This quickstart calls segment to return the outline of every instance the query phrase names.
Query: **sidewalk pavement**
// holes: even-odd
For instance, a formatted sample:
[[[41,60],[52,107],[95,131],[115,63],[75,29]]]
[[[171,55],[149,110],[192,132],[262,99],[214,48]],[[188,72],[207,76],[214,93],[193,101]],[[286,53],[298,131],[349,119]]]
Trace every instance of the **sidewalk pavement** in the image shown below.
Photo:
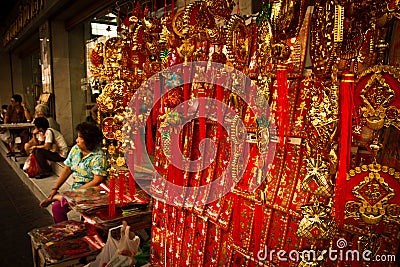
[[[0,228],[0,266],[5,267],[29,267],[34,266],[33,261],[30,238],[27,233],[33,229],[53,224],[54,223],[51,215],[47,210],[39,207],[39,200],[24,183],[19,175],[13,170],[12,165],[17,165],[3,155],[3,150],[1,150],[0,161],[0,207],[1,211]],[[32,190],[35,187],[31,185]]]
[[[7,157],[7,150],[3,143],[4,142],[0,142],[0,156],[8,163],[11,168],[19,178],[28,188],[35,197],[40,201],[46,198],[49,194],[54,185],[58,178],[58,176],[62,170],[62,163],[52,163],[52,166],[54,174],[51,176],[43,179],[29,178],[27,174],[21,169],[27,157]],[[64,191],[68,190],[70,186],[73,182],[71,176],[64,184],[60,189],[60,191]],[[79,220],[80,218],[79,214],[73,211],[68,214],[70,220]],[[51,214],[51,204],[46,210]]]

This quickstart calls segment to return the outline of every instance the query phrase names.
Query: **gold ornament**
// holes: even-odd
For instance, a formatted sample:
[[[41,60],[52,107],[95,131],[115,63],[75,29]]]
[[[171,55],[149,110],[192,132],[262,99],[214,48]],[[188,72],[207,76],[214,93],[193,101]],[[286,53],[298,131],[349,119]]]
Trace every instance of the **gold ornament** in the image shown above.
[[[334,22],[335,16],[334,12],[335,2],[331,0],[325,1],[317,1],[314,7],[311,23],[310,42],[310,56],[313,66],[314,75],[322,76],[329,75],[332,71],[332,67],[336,58],[337,45],[334,45]]]
[[[125,163],[125,158],[123,156],[119,156],[116,160],[116,163],[118,167],[120,167],[124,166],[126,162]]]
[[[299,32],[305,16],[306,11],[308,4],[309,0],[273,0],[272,3],[271,17],[270,19],[273,31],[274,37],[277,42],[283,41],[297,36]]]
[[[267,64],[270,63],[272,45],[273,41],[272,29],[268,19],[265,19],[261,24],[258,29],[257,32],[257,62],[260,67],[263,68],[267,67]]]
[[[219,19],[225,20],[230,18],[232,12],[235,5],[235,1],[231,0],[207,0],[207,5],[209,8],[210,13],[218,19]]]
[[[184,25],[183,21],[184,17],[184,10],[177,12],[174,17],[172,23],[173,30],[175,34],[176,34],[180,37],[183,37],[184,35]]]
[[[314,194],[323,196],[328,197],[332,196],[332,184],[330,180],[330,172],[328,168],[329,164],[323,160],[319,154],[316,158],[311,158],[307,159],[307,173],[302,183],[302,188],[303,190]]]
[[[387,203],[395,196],[395,192],[385,180],[385,178],[379,173],[383,172],[393,176],[398,179],[400,178],[400,173],[394,171],[394,169],[386,166],[382,166],[379,164],[371,164],[369,165],[363,165],[353,170],[349,171],[349,177],[350,179],[365,172],[368,172],[360,183],[352,189],[352,192],[359,201],[347,201],[345,205],[345,218],[352,218],[359,219],[368,224],[377,224],[383,220],[387,222],[389,221],[393,221],[399,224],[400,222],[400,218],[398,215],[400,210],[400,206],[394,203]]]
[[[227,53],[229,61],[233,64],[236,69],[243,70],[247,66],[250,52],[249,42],[250,44],[248,29],[243,18],[235,14],[230,19],[227,24],[227,40],[226,45]]]
[[[112,144],[109,145],[107,150],[110,155],[114,155],[116,151],[116,147]]]
[[[365,71],[361,77],[370,73],[373,73],[368,80],[367,84],[365,86],[361,91],[360,95],[364,103],[361,107],[362,116],[366,119],[368,127],[374,130],[380,130],[383,126],[387,127],[391,125],[400,130],[400,110],[394,106],[390,106],[390,104],[395,98],[395,92],[386,81],[383,75],[385,73],[393,74],[391,75],[399,81],[400,80],[399,69],[391,66],[378,65]]]
[[[336,234],[337,230],[337,226],[333,218],[330,217],[331,207],[317,203],[310,204],[304,205],[301,208],[304,216],[300,222],[296,234],[297,236],[307,238],[311,240],[330,239]]]
[[[195,50],[195,46],[192,44],[190,39],[185,39],[180,47],[177,48],[178,53],[183,59],[184,57],[184,64],[187,64],[188,60],[188,58],[192,55]]]
[[[245,132],[245,128],[242,121],[241,121],[239,116],[237,115],[235,115],[231,122],[230,132],[231,138],[231,139],[236,147],[237,146],[242,145],[246,138]]]

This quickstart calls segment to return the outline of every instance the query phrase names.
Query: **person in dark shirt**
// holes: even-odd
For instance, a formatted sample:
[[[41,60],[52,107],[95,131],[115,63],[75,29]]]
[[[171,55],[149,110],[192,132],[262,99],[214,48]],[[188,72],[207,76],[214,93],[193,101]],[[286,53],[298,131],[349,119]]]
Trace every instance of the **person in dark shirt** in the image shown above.
[[[26,107],[25,102],[22,101],[22,99],[21,95],[16,94],[14,95],[13,95],[10,101],[10,105],[8,106],[5,118],[4,123],[17,123],[30,122],[31,120],[31,115],[29,111]]]
[[[31,121],[31,115],[25,104],[25,103],[22,99],[21,95],[15,93],[11,98],[10,103],[7,108],[7,111],[4,119],[4,123],[22,123]],[[19,149],[22,154],[26,154],[24,150],[24,145],[29,139],[29,134],[27,130],[14,130],[14,136],[18,136],[21,140],[19,145]],[[11,155],[13,150],[12,147],[12,142],[16,143],[16,139],[7,144],[9,151],[8,155]],[[3,140],[3,142],[7,142]]]

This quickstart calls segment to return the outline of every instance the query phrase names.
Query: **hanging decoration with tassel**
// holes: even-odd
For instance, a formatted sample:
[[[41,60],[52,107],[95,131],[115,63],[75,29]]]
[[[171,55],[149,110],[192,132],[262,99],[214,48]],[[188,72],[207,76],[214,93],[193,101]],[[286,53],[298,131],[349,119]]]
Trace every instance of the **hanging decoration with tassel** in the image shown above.
[[[125,205],[125,198],[124,200],[125,192],[125,172],[121,170],[118,173],[118,183],[119,181],[118,190],[118,199],[120,207]]]
[[[339,223],[339,227],[343,227],[344,209],[344,204],[341,200],[340,193],[345,191],[343,187],[346,181],[346,176],[349,169],[351,147],[352,125],[353,98],[354,90],[354,74],[346,72],[342,74],[342,79],[340,87],[340,101],[339,105],[340,111],[340,134],[339,153],[339,157],[338,172],[336,180],[336,193],[335,197],[336,201],[336,218]]]
[[[109,182],[109,190],[110,188],[108,203],[109,218],[113,218],[114,217],[116,213],[115,192],[116,179],[115,174],[115,169],[111,169],[110,171]]]
[[[273,45],[272,54],[274,58],[278,60],[276,71],[276,77],[278,97],[277,102],[277,116],[278,120],[277,122],[278,126],[279,142],[280,146],[283,146],[285,142],[285,137],[289,130],[289,111],[288,92],[287,73],[286,66],[283,62],[289,58],[290,54],[290,49],[286,43],[278,43]]]

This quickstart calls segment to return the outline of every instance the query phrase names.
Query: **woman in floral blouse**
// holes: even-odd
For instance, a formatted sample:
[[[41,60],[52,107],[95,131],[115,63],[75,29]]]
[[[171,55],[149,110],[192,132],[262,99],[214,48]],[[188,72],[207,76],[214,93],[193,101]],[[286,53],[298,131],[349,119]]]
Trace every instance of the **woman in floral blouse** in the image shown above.
[[[64,162],[65,166],[47,199],[43,200],[40,204],[41,207],[46,207],[53,202],[52,208],[53,216],[55,223],[57,223],[68,220],[67,214],[70,210],[67,200],[58,193],[58,191],[72,173],[73,181],[70,190],[80,188],[82,189],[96,186],[105,181],[107,176],[108,162],[105,154],[101,149],[100,145],[103,137],[101,130],[94,123],[83,122],[77,126],[76,131],[77,129],[78,136],[76,140],[76,144],[72,148]]]

